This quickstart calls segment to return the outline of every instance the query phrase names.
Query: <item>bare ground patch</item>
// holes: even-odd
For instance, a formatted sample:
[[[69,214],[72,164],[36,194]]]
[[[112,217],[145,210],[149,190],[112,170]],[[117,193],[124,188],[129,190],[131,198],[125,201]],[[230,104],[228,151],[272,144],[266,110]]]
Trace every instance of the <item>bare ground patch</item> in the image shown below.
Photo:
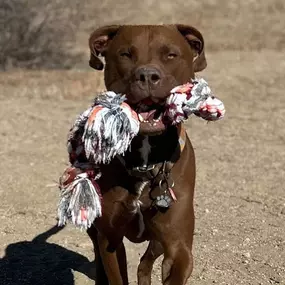
[[[195,267],[191,284],[285,284],[285,201],[284,188],[285,166],[285,132],[283,118],[285,114],[284,79],[285,54],[265,50],[261,52],[221,52],[208,54],[209,67],[203,74],[219,97],[225,102],[227,113],[225,121],[209,124],[192,117],[187,124],[196,152],[197,161],[196,216],[195,245],[194,249]],[[101,74],[92,71],[38,72],[18,71],[0,74],[1,160],[0,169],[1,173],[0,194],[1,199],[0,220],[0,242],[1,246],[0,285],[33,284],[94,284],[90,261],[93,260],[92,246],[86,235],[69,226],[59,232],[45,232],[54,226],[58,193],[55,182],[67,163],[65,140],[68,129],[77,114],[88,106],[94,94],[104,88]],[[133,245],[127,242],[129,257],[129,272],[131,284],[136,283],[136,266],[145,245]],[[158,262],[154,271],[154,284],[159,284],[160,270]]]

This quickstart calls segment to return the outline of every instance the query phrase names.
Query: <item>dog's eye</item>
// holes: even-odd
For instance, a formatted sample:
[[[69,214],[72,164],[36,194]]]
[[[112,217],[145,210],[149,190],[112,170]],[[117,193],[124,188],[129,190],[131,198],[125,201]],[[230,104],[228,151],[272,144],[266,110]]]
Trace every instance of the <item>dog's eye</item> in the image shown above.
[[[177,57],[177,54],[175,53],[169,53],[167,57],[169,59],[173,59]]]
[[[122,57],[124,57],[131,58],[132,56],[130,52],[124,51],[125,52],[121,52],[120,55]]]

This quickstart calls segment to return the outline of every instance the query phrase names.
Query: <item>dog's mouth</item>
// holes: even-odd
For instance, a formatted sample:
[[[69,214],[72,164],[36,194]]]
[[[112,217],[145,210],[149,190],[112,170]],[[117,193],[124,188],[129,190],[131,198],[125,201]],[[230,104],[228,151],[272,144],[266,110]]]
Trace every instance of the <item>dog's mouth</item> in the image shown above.
[[[165,106],[165,101],[158,102],[154,102],[150,99],[146,99],[141,101],[137,104],[131,106],[134,111],[138,114],[138,118],[140,122],[140,128],[139,132],[140,134],[149,135],[158,135],[166,130],[166,124],[163,117],[165,109],[164,104]]]

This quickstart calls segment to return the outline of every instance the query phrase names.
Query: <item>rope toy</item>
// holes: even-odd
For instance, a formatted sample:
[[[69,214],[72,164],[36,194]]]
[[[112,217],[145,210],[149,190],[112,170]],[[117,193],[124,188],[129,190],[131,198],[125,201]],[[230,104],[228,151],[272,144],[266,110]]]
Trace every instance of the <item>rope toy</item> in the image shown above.
[[[123,155],[130,145],[133,138],[138,134],[140,126],[138,115],[125,101],[126,97],[111,91],[106,91],[95,98],[92,106],[77,117],[69,133],[67,145],[71,166],[65,170],[59,181],[59,187],[61,195],[60,201],[58,207],[58,225],[61,226],[70,220],[74,225],[86,230],[91,226],[95,219],[102,216],[102,199],[99,186],[96,182],[101,176],[100,165],[108,163],[117,155]],[[225,109],[223,103],[213,95],[207,83],[204,79],[195,79],[188,83],[174,88],[170,92],[170,96],[166,99],[165,110],[163,114],[163,120],[169,124],[176,125],[186,120],[193,114],[207,121],[215,121],[223,118],[225,114]]]
[[[131,109],[129,105],[124,102],[126,98],[111,91],[109,91],[96,97],[92,106],[81,114],[76,120],[70,132],[68,143],[68,147],[70,150],[72,140],[79,135],[79,137],[84,143],[84,147],[86,158],[97,164],[103,163],[104,164],[108,163],[116,154],[122,154],[126,151],[132,140],[139,130],[139,122],[137,114]]]
[[[174,88],[170,91],[170,95],[167,99],[166,104],[166,110],[165,115],[172,124],[177,124],[188,119],[191,114],[195,114],[197,116],[209,121],[215,121],[220,119],[224,117],[225,111],[224,104],[219,99],[215,98],[210,88],[205,80],[201,78],[202,79],[196,79],[189,83]]]
[[[62,197],[58,206],[58,216],[59,220],[58,225],[61,226],[66,224],[67,220],[71,220],[73,224],[80,227],[85,229],[89,228],[94,220],[102,215],[102,211],[100,189],[98,185],[95,181],[95,179],[98,179],[100,175],[96,176],[93,170],[90,169],[85,172],[81,171],[80,168],[68,167],[60,179],[60,183],[61,195]]]

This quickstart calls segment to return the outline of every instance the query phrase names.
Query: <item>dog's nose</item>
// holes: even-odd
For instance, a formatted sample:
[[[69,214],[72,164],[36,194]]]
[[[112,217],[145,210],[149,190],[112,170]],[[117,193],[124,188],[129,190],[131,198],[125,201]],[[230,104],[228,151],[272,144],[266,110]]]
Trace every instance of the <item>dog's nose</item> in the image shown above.
[[[136,80],[140,82],[143,85],[155,85],[159,83],[161,79],[161,74],[159,70],[157,68],[153,67],[140,67],[136,70],[135,74]]]

